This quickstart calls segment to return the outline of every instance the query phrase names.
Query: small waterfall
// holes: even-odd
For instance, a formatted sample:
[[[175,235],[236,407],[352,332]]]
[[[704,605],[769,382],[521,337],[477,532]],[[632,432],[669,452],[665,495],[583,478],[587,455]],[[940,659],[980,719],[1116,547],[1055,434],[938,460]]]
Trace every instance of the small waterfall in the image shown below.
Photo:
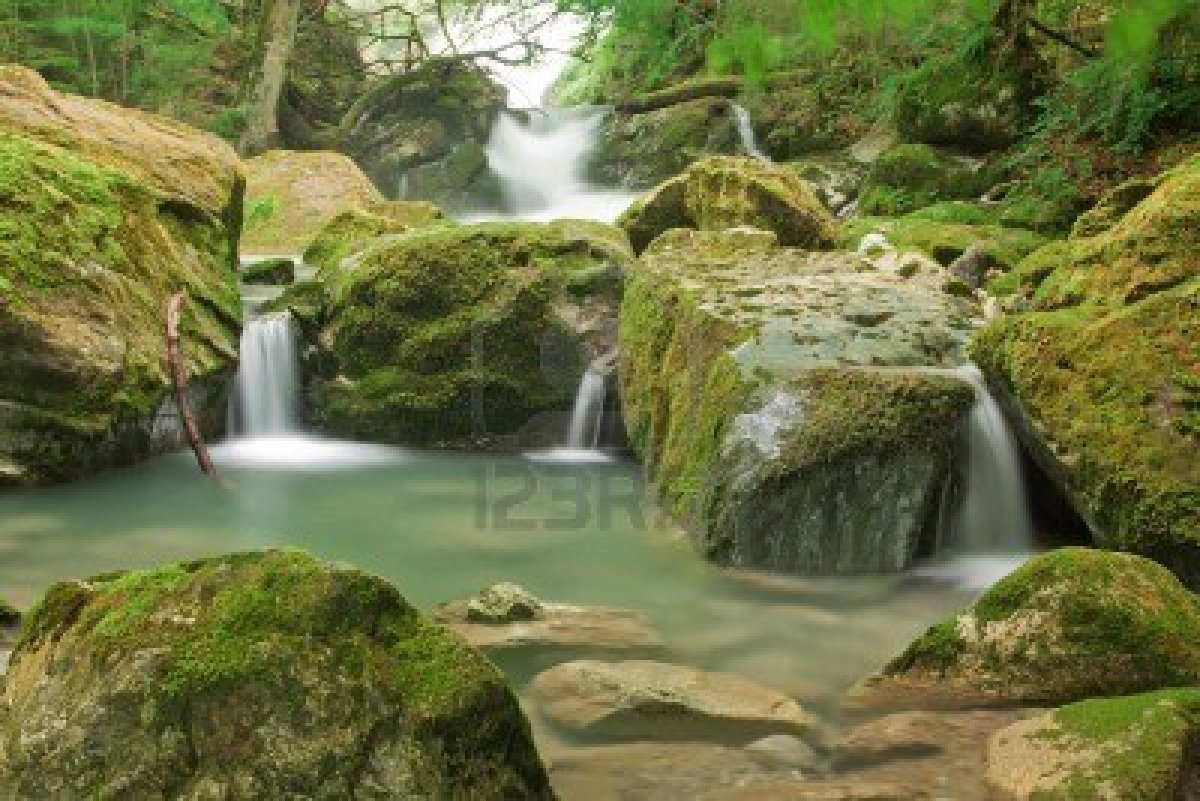
[[[978,367],[972,364],[955,369],[954,374],[974,388],[976,399],[968,420],[968,464],[966,474],[966,490],[953,525],[953,542],[964,551],[990,551],[1023,552],[1031,548],[1034,541],[1034,529],[1023,478],[1019,447],[997,402],[990,392]]]
[[[607,390],[607,383],[604,375],[589,368],[581,379],[574,406],[567,442],[568,448],[580,450],[598,449],[603,425],[604,408]]]
[[[747,109],[735,102],[731,102],[730,107],[733,112],[743,152],[747,156],[765,161],[771,161],[770,157],[759,148],[751,117]]]
[[[241,361],[236,381],[236,392],[231,414],[231,428],[246,436],[280,435],[295,431],[297,424],[298,370],[296,340],[290,316],[286,313],[265,316],[248,320],[243,330],[241,341]]]

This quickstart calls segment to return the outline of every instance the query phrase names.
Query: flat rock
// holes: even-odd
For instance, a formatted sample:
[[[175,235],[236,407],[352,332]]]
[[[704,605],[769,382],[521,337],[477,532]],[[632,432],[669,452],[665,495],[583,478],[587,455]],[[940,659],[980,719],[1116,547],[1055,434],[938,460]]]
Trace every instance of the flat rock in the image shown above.
[[[745,742],[773,734],[809,736],[819,733],[817,720],[790,697],[739,676],[701,671],[690,667],[650,661],[601,662],[584,660],[561,664],[538,675],[532,683],[533,696],[548,719],[574,734],[599,739],[707,740],[722,742]]]

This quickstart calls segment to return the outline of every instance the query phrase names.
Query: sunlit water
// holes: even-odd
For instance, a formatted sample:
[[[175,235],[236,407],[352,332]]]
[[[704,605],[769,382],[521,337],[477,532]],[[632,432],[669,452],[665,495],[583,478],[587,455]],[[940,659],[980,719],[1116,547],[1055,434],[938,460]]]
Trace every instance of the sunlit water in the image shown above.
[[[296,437],[223,444],[213,449],[225,484],[202,479],[188,455],[178,454],[62,487],[0,494],[0,595],[26,606],[54,581],[238,550],[287,545],[308,549],[328,559],[359,565],[394,582],[411,601],[425,608],[501,580],[520,582],[545,599],[633,608],[647,613],[665,637],[667,660],[738,673],[771,684],[820,706],[894,655],[927,625],[967,603],[978,588],[977,565],[946,566],[923,575],[819,579],[768,577],[724,571],[703,561],[678,531],[656,520],[652,505],[628,500],[643,491],[639,468],[626,462],[439,454]],[[526,485],[536,489],[529,501],[519,501]]]

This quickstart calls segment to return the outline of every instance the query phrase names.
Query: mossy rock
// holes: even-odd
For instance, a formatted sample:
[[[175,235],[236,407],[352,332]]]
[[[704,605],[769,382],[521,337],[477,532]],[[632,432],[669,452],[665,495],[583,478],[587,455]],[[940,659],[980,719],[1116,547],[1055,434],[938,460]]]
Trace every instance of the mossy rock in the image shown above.
[[[1061,703],[1097,696],[1121,695],[1200,683],[1200,598],[1183,587],[1171,572],[1154,562],[1138,556],[1081,548],[1064,548],[1035,558],[988,590],[976,603],[958,616],[935,625],[886,668],[884,688],[924,689],[956,698],[963,705]]]
[[[1093,523],[1097,544],[1162,559],[1192,587],[1200,587],[1200,461],[1196,457],[1200,435],[1200,354],[1196,333],[1200,326],[1200,159],[1165,174],[1156,190],[1102,234],[1049,245],[1020,264],[1016,287],[1030,311],[994,321],[978,335],[971,348],[977,362],[1018,402],[1039,436],[1021,430],[1044,469],[1066,487],[1080,513]]]
[[[987,59],[985,63],[952,55],[931,58],[920,68],[906,75],[895,89],[891,112],[892,123],[906,139],[927,144],[958,147],[977,152],[1002,150],[1014,142],[1028,111],[1020,103],[1020,81],[1013,74],[1001,69],[994,59]]]
[[[855,81],[851,76],[858,65],[853,61],[818,71],[802,69],[769,74],[761,84],[746,90],[739,99],[753,121],[761,146],[773,160],[783,162],[810,157],[814,154],[848,147],[868,133],[872,123],[872,100],[864,89],[868,82]],[[838,79],[831,79],[833,71],[837,71]]]
[[[116,464],[125,464],[182,445],[182,429],[171,425],[175,412],[164,356],[163,320],[170,295],[186,292],[181,334],[197,421],[207,435],[222,431],[226,386],[237,359],[241,309],[236,286],[236,240],[240,224],[243,184],[236,154],[214,137],[144,113],[53,92],[36,74],[13,66],[0,69],[0,244],[0,450],[0,483],[32,484],[74,478]]]
[[[292,284],[296,278],[295,261],[289,257],[277,257],[248,263],[241,268],[240,277],[242,283],[252,285],[268,285],[279,286]]]
[[[873,163],[864,182],[859,199],[859,211],[866,215],[896,216],[905,214],[941,201],[966,200],[979,197],[987,187],[989,180],[986,172],[975,168],[970,162],[927,145],[917,144],[901,144],[886,150]]]
[[[572,326],[575,316],[564,311],[585,302],[615,307],[622,271],[632,256],[621,231],[598,223],[561,222],[546,225],[502,223],[428,228],[401,235],[367,251],[352,270],[331,283],[325,340],[337,372],[324,377],[316,404],[317,423],[330,432],[385,442],[440,446],[499,445],[539,416],[569,409],[589,349],[586,336]],[[598,270],[608,278],[598,282]]]
[[[421,228],[446,224],[445,216],[439,208],[431,203],[419,201],[383,201],[372,205],[365,209],[352,209],[341,212],[322,227],[304,252],[304,261],[324,279],[334,274],[346,258],[362,250],[372,242],[382,237],[401,234]]]
[[[1029,255],[1046,244],[1045,237],[1028,230],[1009,228],[992,223],[964,222],[977,217],[943,204],[897,218],[861,217],[845,222],[841,232],[841,245],[847,248],[857,248],[865,235],[878,232],[899,250],[914,250],[932,258],[940,264],[947,267],[974,245],[979,247],[1003,270],[1014,268]]]
[[[244,161],[248,178],[245,232],[240,248],[246,254],[301,254],[326,225],[340,213],[353,210],[365,211],[380,203],[383,197],[363,172],[344,154],[325,151],[306,152],[274,150]]]
[[[837,224],[808,184],[786,166],[765,163],[756,159],[728,157],[709,157],[696,163],[681,175],[662,184],[623,214],[618,224],[627,231],[636,250],[642,251],[659,235],[673,227],[716,231],[743,226],[773,231],[783,245],[817,249],[831,248],[837,239]]]
[[[654,487],[668,510],[688,523],[708,557],[726,563],[800,573],[846,573],[903,569],[936,526],[932,521],[936,498],[950,475],[953,434],[972,401],[972,391],[961,382],[914,368],[955,365],[961,358],[970,327],[968,304],[941,293],[935,277],[910,277],[891,270],[862,270],[863,258],[849,253],[814,253],[778,248],[771,233],[742,229],[713,232],[677,228],[654,241],[627,282],[620,323],[622,401],[631,445],[648,467]]]
[[[552,794],[518,702],[495,667],[456,636],[432,624],[385,581],[357,570],[330,566],[300,551],[268,551],[238,554],[55,585],[28,615],[2,690],[6,715],[0,723],[0,788],[7,797],[267,797],[284,793],[311,798],[368,798],[391,797],[552,798]]]
[[[1125,697],[1082,701],[1012,725],[994,734],[988,743],[986,781],[997,797],[1043,801],[1075,801],[1082,798],[1109,801],[1153,801],[1190,798],[1200,786],[1200,766],[1195,759],[1196,742],[1200,739],[1200,689],[1188,687]]]

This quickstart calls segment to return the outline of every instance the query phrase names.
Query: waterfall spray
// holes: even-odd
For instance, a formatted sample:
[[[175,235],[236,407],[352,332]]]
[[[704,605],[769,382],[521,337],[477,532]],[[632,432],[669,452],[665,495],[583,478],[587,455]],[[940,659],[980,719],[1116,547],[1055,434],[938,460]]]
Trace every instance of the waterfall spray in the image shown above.
[[[598,449],[603,424],[604,406],[607,391],[605,376],[589,368],[584,374],[580,382],[574,406],[567,442],[567,446],[572,449]]]
[[[285,313],[249,320],[244,328],[241,341],[241,362],[237,377],[233,427],[243,435],[256,436],[285,434],[296,430],[298,379],[296,340],[290,316]]]

